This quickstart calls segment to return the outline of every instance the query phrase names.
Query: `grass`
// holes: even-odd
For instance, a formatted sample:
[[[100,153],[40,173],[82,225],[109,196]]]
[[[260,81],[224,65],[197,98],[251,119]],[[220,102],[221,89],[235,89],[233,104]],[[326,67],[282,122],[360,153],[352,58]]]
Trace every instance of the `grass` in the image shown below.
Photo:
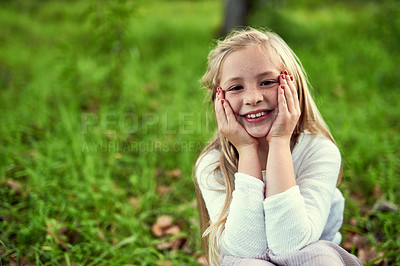
[[[154,265],[165,263],[194,265],[200,253],[199,232],[192,175],[195,159],[213,133],[214,124],[206,122],[206,109],[202,103],[204,95],[198,82],[205,69],[207,53],[222,21],[223,10],[220,1],[1,1],[0,6],[0,120],[1,140],[0,151],[0,257],[3,264],[14,262],[43,265],[62,264],[111,264]],[[398,148],[400,123],[397,63],[400,26],[398,5],[393,1],[375,2],[370,0],[355,8],[357,1],[350,3],[339,1],[326,6],[310,0],[283,6],[272,1],[267,5],[259,2],[249,18],[252,26],[269,26],[285,39],[301,59],[311,79],[320,110],[331,128],[344,158],[344,178],[340,187],[348,201],[342,233],[348,236],[357,232],[367,241],[363,248],[372,246],[384,256],[387,265],[400,262],[398,255],[400,225],[399,212],[379,212],[372,207],[377,201],[387,200],[399,206],[400,164]],[[152,234],[152,226],[161,215],[169,215],[182,230],[176,235],[157,238]],[[184,246],[176,250],[161,249],[158,244],[177,238],[184,239]]]

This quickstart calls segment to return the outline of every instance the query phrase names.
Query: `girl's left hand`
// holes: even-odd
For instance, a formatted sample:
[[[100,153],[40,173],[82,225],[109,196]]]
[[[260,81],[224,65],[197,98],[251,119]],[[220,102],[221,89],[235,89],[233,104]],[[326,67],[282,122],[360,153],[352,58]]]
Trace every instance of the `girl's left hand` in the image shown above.
[[[269,142],[279,139],[284,140],[290,142],[291,136],[294,130],[299,119],[301,113],[299,103],[297,91],[296,87],[292,79],[293,79],[286,70],[281,73],[279,78],[280,82],[278,89],[278,113],[274,122],[269,132],[266,137],[266,140]]]

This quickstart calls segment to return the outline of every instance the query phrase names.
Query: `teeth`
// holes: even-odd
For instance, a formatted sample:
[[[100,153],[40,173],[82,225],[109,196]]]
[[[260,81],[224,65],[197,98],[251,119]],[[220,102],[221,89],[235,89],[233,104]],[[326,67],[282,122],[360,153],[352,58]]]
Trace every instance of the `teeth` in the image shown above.
[[[259,112],[261,113],[254,114],[250,114],[245,117],[249,118],[257,118],[262,116],[265,115],[265,112]]]

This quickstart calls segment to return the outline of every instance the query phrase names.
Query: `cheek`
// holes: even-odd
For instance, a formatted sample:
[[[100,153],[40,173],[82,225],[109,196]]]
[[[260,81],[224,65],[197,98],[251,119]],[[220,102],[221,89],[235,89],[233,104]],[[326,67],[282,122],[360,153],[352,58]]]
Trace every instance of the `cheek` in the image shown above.
[[[225,98],[229,103],[234,113],[237,114],[240,110],[240,106],[241,108],[240,102],[241,102],[239,97],[236,96],[238,95],[227,94],[226,93]]]
[[[277,87],[269,91],[267,95],[266,96],[267,100],[268,98],[269,103],[274,104],[272,105],[277,105],[278,99],[277,101],[278,93],[279,86],[277,86]]]

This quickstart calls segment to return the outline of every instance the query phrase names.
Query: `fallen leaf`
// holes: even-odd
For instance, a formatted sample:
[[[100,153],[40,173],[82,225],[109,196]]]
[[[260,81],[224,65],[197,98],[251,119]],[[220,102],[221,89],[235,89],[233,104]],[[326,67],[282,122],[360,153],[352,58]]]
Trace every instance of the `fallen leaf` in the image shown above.
[[[47,232],[47,234],[49,234],[57,244],[63,244],[63,241],[61,237],[60,238],[59,230],[57,230],[58,221],[54,221],[56,222],[46,222]]]
[[[181,250],[187,254],[193,254],[194,252],[193,250],[189,248],[189,246],[185,243],[181,249]]]
[[[166,241],[165,241],[158,243],[156,246],[156,247],[158,250],[167,249],[170,247],[170,242]]]
[[[96,184],[92,184],[92,188],[93,192],[98,193],[99,191],[98,185]]]
[[[153,234],[157,237],[161,237],[164,236],[164,230],[158,225],[160,224],[155,223],[154,225],[153,223],[152,230]]]
[[[380,189],[379,185],[375,183],[373,187],[373,194],[375,195],[376,199],[380,199],[382,195],[381,189]]]
[[[180,233],[180,229],[177,225],[173,225],[173,226],[167,228],[164,232],[166,235],[175,235]]]
[[[162,215],[164,216],[160,216],[157,220],[156,222],[161,228],[165,228],[168,227],[172,225],[172,219],[171,217],[167,215]]]
[[[342,243],[342,245],[344,248],[345,249],[349,251],[353,249],[353,245],[352,238],[349,233],[346,238]]]
[[[129,203],[137,210],[139,209],[139,205],[140,201],[138,198],[132,197],[129,199]]]
[[[171,217],[167,215],[163,215],[158,218],[156,222],[152,225],[152,230],[153,234],[157,237],[161,237],[167,235],[174,235],[179,234],[180,230],[180,227],[175,224],[174,225]]]
[[[156,191],[159,195],[163,195],[169,193],[170,193],[174,190],[172,188],[164,185],[157,185],[156,190]]]
[[[105,237],[103,233],[102,232],[98,232],[96,233],[98,237],[102,240],[105,240]]]
[[[161,177],[162,173],[162,172],[161,168],[157,167],[155,170],[155,176],[156,178]]]
[[[208,266],[209,265],[205,255],[201,255],[197,260],[198,263],[202,265]]]
[[[375,211],[386,212],[397,212],[399,208],[398,207],[397,205],[391,202],[387,201],[380,201],[376,203],[373,208]]]
[[[352,238],[352,242],[354,243],[355,248],[359,249],[364,247],[364,246],[366,242],[365,238],[359,234],[354,234]]]
[[[178,168],[174,169],[170,171],[166,171],[166,175],[169,177],[178,178],[182,177],[182,170]]]
[[[172,261],[168,260],[164,261],[158,260],[157,263],[158,265],[163,266],[171,266],[173,265]]]
[[[10,180],[12,179],[8,180],[7,181],[6,183],[9,188],[15,192],[19,192],[21,189],[21,184],[18,182],[14,180]]]
[[[170,245],[170,249],[174,250],[178,250],[181,249],[186,242],[186,239],[184,238],[177,238],[172,240]]]
[[[357,226],[357,219],[353,217],[352,217],[349,222],[350,225],[353,226]]]
[[[359,259],[363,264],[375,259],[376,257],[377,259],[377,255],[374,247],[372,247],[368,249],[366,248],[361,248],[358,252],[358,257]]]
[[[147,83],[143,88],[145,92],[146,92],[150,93],[154,91],[158,88],[158,84],[156,83]]]

